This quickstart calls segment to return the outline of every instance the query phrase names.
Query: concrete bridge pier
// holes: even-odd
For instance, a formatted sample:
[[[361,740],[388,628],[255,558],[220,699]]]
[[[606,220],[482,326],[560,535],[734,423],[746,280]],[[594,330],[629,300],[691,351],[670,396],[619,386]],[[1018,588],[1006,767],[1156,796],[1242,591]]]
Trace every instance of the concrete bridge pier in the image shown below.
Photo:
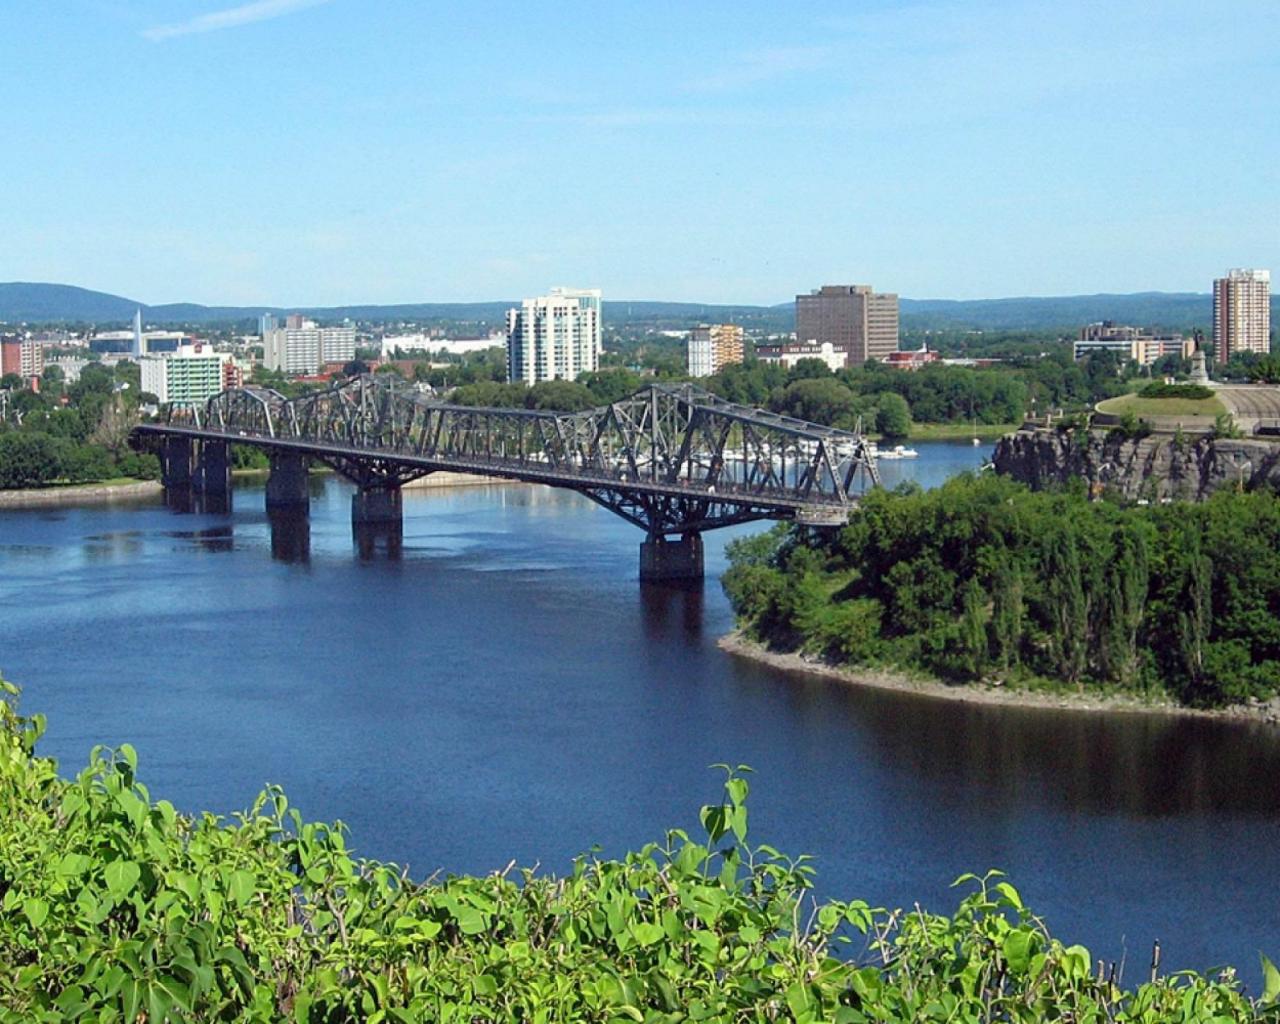
[[[164,488],[189,488],[193,482],[193,444],[189,437],[171,436],[165,438],[160,449],[161,481]]]
[[[358,485],[352,497],[352,517],[353,539],[361,559],[370,559],[381,549],[392,559],[399,558],[402,550],[403,533],[402,495],[399,485],[373,486]]]
[[[310,527],[308,506],[295,506],[268,508],[268,520],[270,525],[272,558],[281,562],[307,564],[310,559]]]
[[[373,524],[383,525],[392,524],[402,524],[403,515],[401,490],[399,486],[367,486],[359,485],[352,497],[352,525]]]
[[[704,551],[700,532],[684,533],[678,540],[670,539],[660,534],[652,535],[640,545],[640,582],[672,582],[701,580],[704,575]]]
[[[188,437],[172,436],[164,439],[158,452],[161,465],[161,482],[163,486],[166,505],[177,512],[188,513],[194,511],[193,476],[193,443]]]
[[[269,513],[286,512],[295,517],[309,515],[308,459],[304,455],[288,452],[272,451],[270,455],[270,468],[266,486],[266,506]]]
[[[231,511],[232,484],[231,479],[231,463],[229,445],[225,442],[204,440],[200,443],[193,483],[196,491],[201,497],[206,512],[225,514]]]

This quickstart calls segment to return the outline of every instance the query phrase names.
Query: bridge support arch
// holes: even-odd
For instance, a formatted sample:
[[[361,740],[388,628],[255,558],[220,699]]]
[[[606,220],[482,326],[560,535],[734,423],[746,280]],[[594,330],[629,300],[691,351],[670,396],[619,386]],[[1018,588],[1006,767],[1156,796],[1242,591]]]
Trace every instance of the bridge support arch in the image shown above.
[[[701,534],[697,532],[688,532],[673,540],[660,534],[650,536],[640,545],[640,582],[662,582],[702,580],[704,573],[704,552]]]

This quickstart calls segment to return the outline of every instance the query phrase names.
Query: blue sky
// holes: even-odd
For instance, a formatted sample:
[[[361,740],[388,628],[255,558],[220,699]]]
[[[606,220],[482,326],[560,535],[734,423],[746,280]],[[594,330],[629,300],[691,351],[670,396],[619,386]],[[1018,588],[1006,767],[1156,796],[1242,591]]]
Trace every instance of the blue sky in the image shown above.
[[[962,298],[1139,290],[1202,291],[1228,266],[1280,266],[1280,3],[885,2],[521,3],[373,0],[12,0],[0,6],[0,183],[0,280],[59,280],[157,302],[318,304],[509,299],[561,284],[603,287],[607,298],[775,303],[825,282],[865,282],[909,296]]]

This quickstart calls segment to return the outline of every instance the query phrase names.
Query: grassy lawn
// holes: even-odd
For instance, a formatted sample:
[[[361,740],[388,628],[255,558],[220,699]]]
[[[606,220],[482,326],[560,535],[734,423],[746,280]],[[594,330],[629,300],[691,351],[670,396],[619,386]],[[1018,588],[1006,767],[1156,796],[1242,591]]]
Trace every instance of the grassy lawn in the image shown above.
[[[48,486],[71,490],[94,488],[106,486],[119,486],[155,481],[145,481],[138,478],[128,477],[116,477],[97,481],[73,484],[57,481],[51,482]]]
[[[908,437],[912,440],[933,440],[966,439],[977,437],[981,439],[996,439],[1017,429],[1020,423],[1011,423],[990,425],[962,423],[921,423],[913,422]]]
[[[1151,416],[1200,416],[1212,418],[1227,411],[1217,397],[1202,399],[1156,399],[1140,398],[1135,393],[1106,400],[1097,405],[1098,412],[1116,415],[1131,413],[1136,417]]]

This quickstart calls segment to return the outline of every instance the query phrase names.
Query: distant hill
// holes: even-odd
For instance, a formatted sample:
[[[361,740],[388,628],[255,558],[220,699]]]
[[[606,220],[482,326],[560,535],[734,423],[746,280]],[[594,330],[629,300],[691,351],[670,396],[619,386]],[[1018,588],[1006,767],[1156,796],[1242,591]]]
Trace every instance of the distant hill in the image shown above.
[[[1104,320],[1139,326],[1171,329],[1210,328],[1212,320],[1212,298],[1211,294],[1145,292],[1129,294],[1105,294],[1059,297],[1034,297],[970,300],[925,300],[901,299],[900,308],[903,325],[915,329],[1035,330],[1063,329],[1072,331],[1083,324]]]
[[[91,322],[101,320],[129,320],[140,306],[145,310],[145,305],[126,298],[67,285],[40,283],[0,283],[0,320],[8,322]]]
[[[448,320],[500,324],[515,300],[471,303],[429,303],[324,307],[212,306],[184,303],[151,306],[132,299],[67,285],[17,282],[0,284],[0,322],[83,323],[127,322],[140,307],[148,324],[203,324],[251,321],[264,311],[281,315],[296,311],[323,320]],[[1209,294],[1149,292],[1057,297],[1029,297],[973,300],[901,299],[902,326],[912,330],[1060,330],[1072,333],[1082,324],[1105,319],[1142,326],[1176,329],[1209,328],[1213,306]],[[606,300],[606,319],[616,324],[647,324],[659,329],[678,329],[700,321],[730,321],[771,331],[793,330],[793,302],[766,306]],[[1280,310],[1280,296],[1272,296],[1273,321]]]

